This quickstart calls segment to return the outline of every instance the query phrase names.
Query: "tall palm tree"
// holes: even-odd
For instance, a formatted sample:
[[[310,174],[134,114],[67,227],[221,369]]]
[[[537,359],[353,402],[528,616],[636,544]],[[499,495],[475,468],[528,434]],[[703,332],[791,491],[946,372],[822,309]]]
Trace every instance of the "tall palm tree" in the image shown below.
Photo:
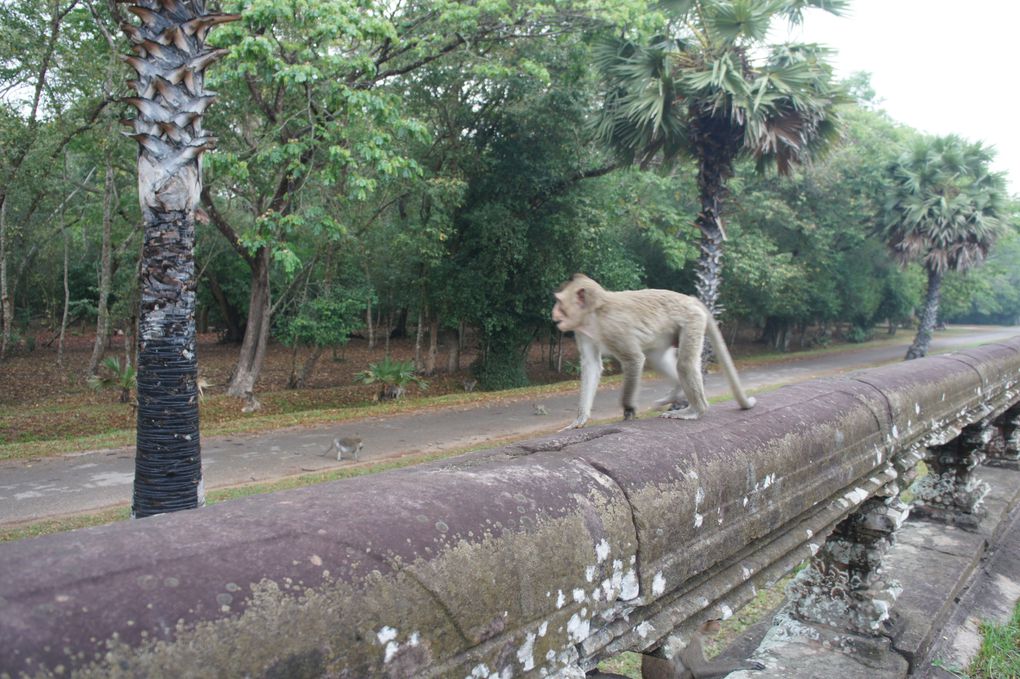
[[[890,187],[883,221],[878,230],[901,263],[920,260],[927,273],[927,291],[917,334],[906,355],[907,360],[926,356],[938,313],[943,275],[950,270],[966,271],[981,264],[1003,227],[1002,215],[1006,193],[1004,177],[988,169],[994,153],[979,142],[969,143],[957,136],[919,138],[890,168]]]
[[[701,209],[695,222],[702,235],[697,290],[699,298],[717,316],[725,231],[721,219],[726,182],[733,174],[734,164],[740,157],[752,157],[761,171],[771,166],[784,175],[838,138],[839,121],[834,107],[847,99],[833,82],[825,50],[817,45],[789,44],[765,48],[765,39],[772,21],[780,17],[799,24],[804,8],[817,7],[838,15],[847,4],[844,0],[674,0],[662,3],[671,18],[667,33],[643,44],[624,38],[608,38],[595,47],[594,61],[601,72],[606,91],[596,128],[598,138],[626,158],[646,166],[658,160],[668,166],[681,156],[697,161]]]
[[[137,79],[130,83],[138,95],[124,100],[137,109],[129,136],[138,143],[139,197],[144,225],[144,243],[140,270],[139,357],[137,371],[137,442],[132,516],[141,517],[196,507],[204,503],[201,479],[195,332],[195,218],[201,190],[200,156],[215,142],[202,128],[202,113],[215,97],[204,89],[204,69],[226,51],[206,48],[205,41],[209,28],[238,16],[206,13],[204,0],[139,0],[127,9],[141,21],[136,25],[125,22],[122,26],[136,53],[123,59],[137,72]]]

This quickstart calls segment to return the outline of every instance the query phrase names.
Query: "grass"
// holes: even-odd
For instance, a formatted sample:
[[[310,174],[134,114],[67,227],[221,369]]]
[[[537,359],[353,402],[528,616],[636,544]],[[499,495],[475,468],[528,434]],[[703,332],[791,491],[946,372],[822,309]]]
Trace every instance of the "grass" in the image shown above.
[[[310,405],[305,409],[296,409],[265,415],[253,414],[232,418],[215,416],[211,409],[239,409],[238,401],[224,395],[210,398],[200,406],[203,436],[216,436],[273,431],[289,427],[335,424],[346,421],[511,400],[520,400],[533,397],[575,391],[578,387],[578,381],[563,382],[492,392],[452,393],[438,396],[405,398],[400,400],[343,407]],[[58,429],[59,436],[34,440],[0,443],[0,460],[21,460],[56,456],[72,452],[131,446],[135,443],[135,429],[110,427],[96,433],[76,434],[72,432],[65,435]],[[83,429],[104,427],[103,419],[93,419],[89,415],[105,416],[111,406],[104,404],[99,406],[79,405],[48,408],[50,413],[80,422]],[[0,417],[0,430],[6,421],[17,420],[21,409],[12,409]],[[292,396],[293,392],[259,394],[262,401]],[[620,377],[603,380],[608,384]],[[33,414],[38,415],[38,408],[32,408]],[[121,409],[130,410],[125,404]]]
[[[972,679],[1020,679],[1020,603],[1018,603],[1010,620],[1001,625],[987,622],[983,623],[980,628],[983,635],[982,646],[970,666],[968,676]]]

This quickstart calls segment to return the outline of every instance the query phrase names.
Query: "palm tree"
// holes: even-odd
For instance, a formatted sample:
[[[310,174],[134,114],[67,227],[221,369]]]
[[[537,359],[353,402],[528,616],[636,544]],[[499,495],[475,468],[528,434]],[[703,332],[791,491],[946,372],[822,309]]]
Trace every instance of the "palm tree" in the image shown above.
[[[981,264],[1004,226],[1001,216],[1006,198],[1005,179],[989,170],[994,153],[979,142],[969,143],[957,136],[919,138],[890,168],[890,186],[884,219],[879,231],[902,264],[919,259],[928,274],[927,289],[917,334],[906,355],[907,360],[926,356],[938,313],[942,280],[948,270],[966,271]]]
[[[204,69],[226,51],[207,49],[205,41],[209,28],[238,16],[206,13],[204,0],[141,0],[127,9],[141,21],[137,26],[125,22],[122,26],[136,53],[124,59],[138,74],[131,84],[138,95],[124,100],[137,109],[130,136],[138,143],[139,197],[144,225],[144,244],[140,270],[139,357],[137,369],[137,433],[136,466],[132,515],[138,517],[196,507],[204,503],[201,480],[195,329],[195,218],[201,190],[200,154],[213,147],[215,140],[202,129],[202,114],[214,97],[204,89]]]
[[[825,50],[817,45],[782,45],[764,49],[764,41],[772,20],[780,17],[799,24],[803,8],[815,7],[839,14],[847,3],[843,0],[774,0],[766,3],[743,0],[676,0],[661,3],[672,13],[668,33],[644,45],[621,37],[604,40],[596,47],[594,58],[606,88],[604,104],[596,123],[597,137],[625,158],[644,167],[658,160],[668,167],[679,157],[692,157],[698,164],[697,179],[701,208],[695,222],[702,235],[697,288],[698,296],[717,317],[723,243],[726,238],[721,218],[726,181],[733,175],[734,163],[741,157],[754,158],[760,171],[772,166],[782,175],[838,138],[839,124],[834,106],[847,100],[845,94],[833,84]]]

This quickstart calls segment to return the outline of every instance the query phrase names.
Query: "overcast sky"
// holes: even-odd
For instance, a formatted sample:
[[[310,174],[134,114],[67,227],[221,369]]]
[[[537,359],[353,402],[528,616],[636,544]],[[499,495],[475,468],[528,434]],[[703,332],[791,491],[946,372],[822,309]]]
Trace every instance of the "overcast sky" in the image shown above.
[[[853,0],[847,13],[840,18],[814,9],[806,13],[803,27],[792,35],[792,39],[821,43],[838,50],[832,61],[840,78],[861,70],[869,73],[881,105],[894,119],[926,133],[941,135],[955,133],[971,141],[979,140],[994,147],[997,153],[993,168],[1007,173],[1011,193],[1020,194],[1020,3],[1015,0],[970,0],[964,3],[941,0]],[[786,39],[786,27],[777,38]]]

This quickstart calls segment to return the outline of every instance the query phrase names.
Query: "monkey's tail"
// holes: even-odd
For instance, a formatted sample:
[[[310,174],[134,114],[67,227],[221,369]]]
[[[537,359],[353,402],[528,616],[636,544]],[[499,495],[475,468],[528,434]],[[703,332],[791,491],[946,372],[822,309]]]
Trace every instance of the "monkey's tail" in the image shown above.
[[[707,321],[707,332],[714,351],[719,360],[734,397],[742,409],[750,409],[757,403],[755,398],[747,396],[743,389],[731,357],[722,335],[713,317],[709,314]]]

